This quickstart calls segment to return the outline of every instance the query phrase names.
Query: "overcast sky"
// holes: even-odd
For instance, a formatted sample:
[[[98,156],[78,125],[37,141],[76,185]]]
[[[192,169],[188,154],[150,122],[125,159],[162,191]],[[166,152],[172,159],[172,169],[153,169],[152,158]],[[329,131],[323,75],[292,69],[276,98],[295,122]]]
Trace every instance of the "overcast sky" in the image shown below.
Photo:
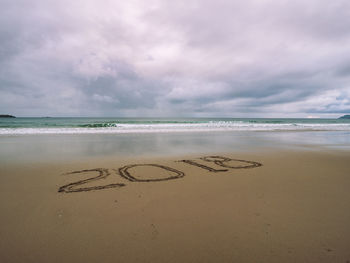
[[[264,117],[337,117],[350,112],[350,0],[344,0],[214,0],[164,0],[130,0],[126,1],[116,0],[0,0],[0,114],[12,114],[20,116],[119,116]]]

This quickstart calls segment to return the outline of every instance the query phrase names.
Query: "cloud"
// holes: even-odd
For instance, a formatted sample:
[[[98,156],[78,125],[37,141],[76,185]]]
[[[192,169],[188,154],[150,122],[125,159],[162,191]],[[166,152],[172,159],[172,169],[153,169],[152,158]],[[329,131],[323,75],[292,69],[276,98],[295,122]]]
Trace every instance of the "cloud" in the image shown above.
[[[344,0],[276,1],[269,0],[225,1],[194,0],[180,1],[111,1],[81,0],[77,1],[23,0],[3,0],[0,12],[0,112],[26,116],[212,116],[242,117],[267,116],[305,117],[309,115],[334,116],[349,112],[350,71],[348,62],[350,58],[350,3]]]

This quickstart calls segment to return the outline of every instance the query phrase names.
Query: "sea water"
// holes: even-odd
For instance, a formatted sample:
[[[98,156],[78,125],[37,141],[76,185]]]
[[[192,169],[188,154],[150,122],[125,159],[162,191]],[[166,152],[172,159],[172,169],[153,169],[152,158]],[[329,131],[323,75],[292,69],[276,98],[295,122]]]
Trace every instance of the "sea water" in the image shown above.
[[[141,133],[174,132],[192,132],[219,131],[350,131],[350,119],[294,119],[272,118],[187,118],[180,119],[176,118],[0,118],[0,135],[39,134],[73,134],[92,133],[96,134],[101,133]]]
[[[75,159],[140,157],[155,157],[211,154],[228,152],[261,151],[268,149],[284,149],[301,148],[308,150],[333,149],[350,151],[350,121],[334,119],[211,119],[198,118],[194,119],[128,118],[23,118],[7,119],[0,119],[0,165],[9,162],[37,162],[57,160],[62,161],[70,161]]]

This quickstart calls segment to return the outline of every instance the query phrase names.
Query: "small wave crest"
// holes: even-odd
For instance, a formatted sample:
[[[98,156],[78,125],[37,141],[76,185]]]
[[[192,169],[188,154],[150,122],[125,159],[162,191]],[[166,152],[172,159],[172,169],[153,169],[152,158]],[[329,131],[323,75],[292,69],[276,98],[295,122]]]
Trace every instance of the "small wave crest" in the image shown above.
[[[115,123],[95,123],[91,124],[86,124],[78,125],[78,127],[87,128],[95,128],[110,127],[117,127],[117,124]]]

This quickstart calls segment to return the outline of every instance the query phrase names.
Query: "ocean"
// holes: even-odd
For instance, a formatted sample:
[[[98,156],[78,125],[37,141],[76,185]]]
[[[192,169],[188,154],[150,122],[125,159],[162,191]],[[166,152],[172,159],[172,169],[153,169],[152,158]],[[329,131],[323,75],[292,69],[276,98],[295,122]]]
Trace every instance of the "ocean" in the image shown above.
[[[79,134],[90,133],[94,134],[105,133],[148,133],[171,132],[194,132],[217,131],[350,131],[350,119],[308,119],[302,118],[298,119],[280,118],[49,118],[0,118],[0,135],[41,134]]]
[[[332,149],[350,151],[350,121],[341,119],[288,119],[266,118],[262,119],[222,118],[129,118],[1,118],[0,123],[0,164],[6,165],[11,162],[16,163],[28,162],[33,163],[58,161],[63,162],[71,162],[75,160],[94,160],[94,158],[134,158],[196,155],[239,152],[251,152],[281,149],[286,150],[298,149],[309,150]]]

